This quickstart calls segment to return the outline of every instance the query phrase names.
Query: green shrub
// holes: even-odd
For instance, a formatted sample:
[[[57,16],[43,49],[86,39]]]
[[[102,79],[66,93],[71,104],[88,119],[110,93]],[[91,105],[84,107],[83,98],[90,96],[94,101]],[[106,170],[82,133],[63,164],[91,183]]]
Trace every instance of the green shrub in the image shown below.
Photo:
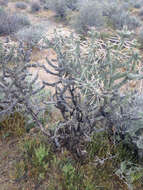
[[[21,148],[22,158],[20,162],[16,164],[16,176],[17,180],[20,176],[17,175],[20,173],[22,174],[20,175],[26,175],[27,180],[29,177],[30,179],[31,180],[37,180],[37,182],[41,181],[41,180],[45,179],[46,176],[48,171],[50,168],[50,163],[52,160],[53,154],[49,144],[49,146],[48,146],[45,144],[43,140],[38,137],[36,139],[36,137],[34,138],[25,138],[21,145],[20,144]]]

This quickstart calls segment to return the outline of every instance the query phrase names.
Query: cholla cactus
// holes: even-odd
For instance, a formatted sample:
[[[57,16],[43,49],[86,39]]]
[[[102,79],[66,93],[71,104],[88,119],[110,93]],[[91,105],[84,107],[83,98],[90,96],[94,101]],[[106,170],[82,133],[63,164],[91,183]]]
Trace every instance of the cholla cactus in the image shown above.
[[[53,97],[53,101],[55,105],[62,113],[64,121],[58,125],[53,137],[55,143],[58,146],[64,145],[70,149],[74,149],[82,137],[90,139],[90,135],[94,132],[97,132],[102,130],[106,130],[116,138],[117,134],[125,135],[129,128],[129,123],[134,120],[138,120],[141,118],[137,115],[134,115],[130,109],[128,113],[126,107],[130,107],[130,102],[134,96],[119,91],[124,85],[126,88],[129,81],[139,79],[140,81],[143,77],[138,68],[141,63],[139,53],[133,53],[134,43],[136,42],[129,42],[125,35],[118,36],[113,38],[109,38],[106,43],[101,40],[96,38],[95,34],[91,33],[90,36],[91,42],[87,42],[87,44],[81,45],[79,39],[72,36],[68,38],[64,39],[61,37],[57,37],[53,40],[53,44],[49,43],[49,47],[54,49],[57,54],[56,66],[47,59],[47,63],[55,69],[55,73],[53,73],[46,68],[45,69],[47,72],[57,76],[59,80],[53,84],[45,83],[46,85],[55,87],[56,91]],[[128,52],[123,50],[129,45]]]
[[[135,46],[134,41],[130,41],[125,35],[110,36],[104,43],[100,38],[96,38],[96,34],[91,32],[85,44],[82,44],[79,38],[75,38],[73,35],[66,38],[55,36],[52,42],[47,40],[47,44],[46,48],[52,48],[57,55],[56,61],[56,65],[47,58],[47,65],[35,64],[28,64],[27,55],[21,46],[15,53],[14,49],[8,53],[2,50],[1,51],[1,60],[0,65],[2,70],[0,80],[0,89],[1,93],[0,104],[1,109],[0,114],[1,116],[12,112],[16,109],[23,110],[30,114],[42,131],[46,134],[50,135],[52,140],[58,148],[59,147],[64,146],[71,151],[75,152],[79,157],[82,152],[78,146],[81,140],[89,140],[92,133],[105,130],[116,139],[116,135],[124,136],[131,130],[130,125],[134,128],[138,128],[132,123],[140,120],[140,114],[134,114],[135,106],[131,109],[130,106],[132,104],[134,97],[130,94],[126,94],[123,90],[121,95],[121,89],[124,85],[126,88],[129,81],[138,79],[139,80],[143,79],[143,76],[138,67],[142,67],[139,54],[133,52]],[[56,129],[47,134],[38,118],[38,114],[45,108],[38,106],[44,103],[42,102],[34,104],[31,99],[46,86],[52,86],[55,90],[51,101],[49,102],[44,101],[45,104],[54,104],[55,107],[60,110],[63,117],[62,121],[58,123]],[[38,89],[33,86],[38,79],[38,75],[33,79],[29,81],[28,67],[32,67],[30,66],[43,68],[47,73],[57,77],[57,81],[52,83],[42,81],[43,85]],[[140,150],[141,140],[135,143]],[[48,65],[53,68],[56,72],[48,70]],[[8,67],[9,62],[14,64]],[[138,130],[142,128],[139,124]]]
[[[42,110],[41,103],[36,100],[36,105],[33,101],[34,97],[44,88],[44,85],[36,87],[35,87],[38,81],[38,76],[37,74],[34,78],[29,75],[28,68],[32,66],[29,63],[31,54],[31,50],[24,50],[23,44],[20,43],[18,47],[9,48],[5,48],[1,46],[0,51],[0,71],[1,69],[0,76],[0,118],[3,119],[3,117],[15,112],[15,111],[19,111],[23,113],[23,114],[28,113],[26,114],[31,115],[32,119],[36,122],[37,126],[44,132],[42,125],[39,120],[38,115]]]

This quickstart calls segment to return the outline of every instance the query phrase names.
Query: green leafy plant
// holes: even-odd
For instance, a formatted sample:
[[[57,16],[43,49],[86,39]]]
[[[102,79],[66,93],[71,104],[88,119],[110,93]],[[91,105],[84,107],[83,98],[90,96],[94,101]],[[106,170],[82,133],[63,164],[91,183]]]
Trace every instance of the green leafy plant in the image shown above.
[[[36,180],[40,181],[44,179],[45,179],[46,176],[49,169],[51,160],[52,160],[53,154],[51,149],[49,145],[48,147],[40,138],[33,138],[31,139],[25,139],[20,146],[22,151],[23,158],[19,164],[22,166],[22,171],[18,171],[18,170],[20,167],[21,166],[17,165],[17,169],[16,173],[20,173],[19,172],[26,176],[26,178],[30,177],[31,179],[35,181]]]
[[[71,190],[75,188],[73,184],[76,176],[74,175],[76,175],[75,168],[70,164],[65,165],[62,169],[62,170],[64,174],[65,182],[68,189]]]
[[[46,146],[41,144],[39,148],[35,149],[35,154],[38,164],[42,166],[42,164],[44,168],[47,168],[48,165],[45,163],[43,162],[45,162],[44,159],[49,156],[49,149],[48,151],[47,147],[44,147]]]

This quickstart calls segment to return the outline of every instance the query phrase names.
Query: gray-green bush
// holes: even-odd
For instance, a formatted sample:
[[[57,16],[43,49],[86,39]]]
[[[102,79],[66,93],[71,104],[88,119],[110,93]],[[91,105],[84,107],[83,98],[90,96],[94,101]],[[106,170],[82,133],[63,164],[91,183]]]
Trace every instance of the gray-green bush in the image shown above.
[[[138,39],[140,46],[141,50],[143,47],[143,29],[142,27],[139,33],[138,38]]]
[[[130,7],[134,6],[129,3],[131,2],[123,2],[119,3],[118,1],[112,2],[114,1],[110,1],[113,3],[105,3],[103,9],[103,14],[105,17],[108,24],[109,24],[116,29],[122,29],[125,25],[131,30],[136,29],[139,25],[140,27],[140,20],[136,17],[131,15],[129,11]]]
[[[15,35],[16,38],[20,41],[24,42],[30,47],[36,46],[40,40],[44,37],[44,30],[45,32],[43,25],[33,25],[35,26],[31,26],[27,28],[23,28],[23,29],[18,31]]]
[[[133,3],[133,7],[137,9],[141,8],[143,5],[143,1],[141,0],[137,1],[138,2],[134,1]]]
[[[0,12],[0,35],[9,35],[9,34],[17,32],[18,30],[26,26],[29,26],[30,25],[30,21],[29,21],[28,17],[22,14],[12,13],[7,13],[7,12],[3,10],[1,11]]]
[[[87,2],[81,5],[80,9],[79,7],[79,12],[77,13],[73,22],[74,28],[75,26],[76,31],[81,32],[86,32],[89,28],[93,26],[98,27],[103,27],[104,23],[104,18],[102,14],[103,9],[102,8],[101,4],[96,2],[89,2],[91,1]]]
[[[141,25],[140,21],[137,17],[133,16],[130,15],[127,11],[120,9],[115,9],[114,11],[110,12],[107,16],[107,20],[108,22],[113,28],[118,29],[123,29],[124,26],[127,26],[129,30],[133,30],[140,26]]]
[[[54,12],[55,10],[56,15],[62,18],[65,18],[67,14],[68,11],[71,10],[75,10],[77,6],[76,7],[77,0],[51,0],[47,1],[49,2],[49,8],[53,10]]]
[[[139,12],[138,16],[139,14],[139,16],[143,16],[143,7]]]
[[[16,8],[22,9],[26,9],[27,7],[26,3],[22,2],[17,2],[16,4]]]
[[[51,9],[56,12],[56,15],[62,18],[64,18],[66,15],[67,8],[65,2],[65,0],[52,0],[54,1],[50,1],[49,4],[50,9]]]
[[[8,0],[0,0],[0,5],[6,7],[8,4]]]
[[[31,12],[36,13],[34,12],[38,12],[41,8],[40,4],[38,3],[40,2],[32,2],[31,7]]]
[[[74,26],[77,31],[86,32],[86,30],[92,26],[97,27],[95,28],[100,27],[105,25],[111,26],[115,29],[119,29],[121,30],[125,25],[129,28],[127,29],[133,30],[137,28],[141,24],[139,19],[136,17],[131,15],[129,11],[129,9],[134,5],[130,6],[132,5],[128,2],[115,1],[111,0],[105,1],[99,1],[95,0],[95,1],[90,0],[88,1],[79,1],[77,4],[78,13],[75,16],[73,23]]]

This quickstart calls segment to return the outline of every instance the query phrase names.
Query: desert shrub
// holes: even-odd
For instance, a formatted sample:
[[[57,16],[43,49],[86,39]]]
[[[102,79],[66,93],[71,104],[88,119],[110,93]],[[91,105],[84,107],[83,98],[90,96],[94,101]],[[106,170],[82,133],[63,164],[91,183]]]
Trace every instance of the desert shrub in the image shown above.
[[[142,7],[141,6],[139,3],[136,3],[134,6],[134,8],[138,9]]]
[[[122,29],[125,25],[131,30],[136,29],[139,25],[140,27],[140,20],[137,18],[129,14],[129,8],[132,6],[127,2],[119,3],[118,1],[114,1],[110,0],[106,2],[107,1],[95,1],[89,0],[91,1],[85,2],[82,1],[77,4],[78,9],[78,13],[76,13],[73,23],[72,23],[77,31],[83,32],[85,31],[86,32],[89,28],[93,26],[96,27],[103,27],[107,22],[107,25],[111,26],[116,29]]]
[[[140,45],[140,48],[143,48],[143,29],[142,27],[138,36],[138,40]]]
[[[117,29],[121,29],[125,26],[127,26],[129,30],[131,30],[136,29],[139,25],[140,27],[140,22],[135,16],[131,16],[127,13],[125,12],[119,13],[121,12],[115,12],[117,13],[113,14],[109,17],[109,21],[113,27]]]
[[[20,29],[26,26],[30,25],[30,21],[28,20],[27,16],[20,14],[11,14],[4,11],[1,11],[0,14],[0,35],[10,34],[16,32]]]
[[[143,16],[143,9],[140,10],[138,15],[141,16]]]
[[[31,10],[34,14],[34,12],[38,12],[41,8],[39,3],[37,2],[33,2],[31,5]]]
[[[42,8],[46,10],[47,9],[49,9],[49,1],[47,0],[40,0],[40,4]]]
[[[140,21],[137,17],[133,16],[131,16],[129,12],[121,5],[122,6],[117,6],[119,5],[115,3],[115,4],[108,5],[105,7],[104,14],[106,17],[108,25],[109,24],[116,29],[122,29],[125,25],[127,26],[129,30],[133,30],[137,28],[139,25],[140,27]]]
[[[134,143],[138,149],[138,153],[140,158],[143,162],[143,126],[142,128],[143,124],[142,114],[143,112],[142,108],[143,102],[143,94],[141,94],[137,93],[134,97],[134,100],[130,103],[132,103],[132,106],[125,111],[125,113],[131,113],[129,114],[133,116],[131,117],[138,118],[138,120],[137,121],[131,120],[130,119],[130,123],[126,123],[126,130],[129,134],[133,140]]]
[[[0,3],[1,6],[7,6],[8,4],[8,0],[1,0]]]
[[[46,3],[43,7],[43,9],[47,10],[48,8],[49,10],[49,5]]]
[[[111,3],[105,2],[107,3],[104,3],[103,15],[108,16],[112,16],[110,15],[114,14],[119,11],[128,11],[130,7],[129,2],[121,2],[120,5],[118,1],[111,1],[113,0],[109,1]]]
[[[76,15],[74,19],[73,26],[74,24],[75,29],[79,32],[86,32],[89,28],[93,26],[98,27],[102,27],[104,24],[104,19],[102,15],[102,8],[100,4],[96,2],[91,2],[90,0],[87,4],[87,2],[80,6],[79,11]]]
[[[129,7],[130,5],[132,9],[133,8],[140,9],[143,5],[143,1],[142,0],[134,1],[130,0],[129,2],[128,0]]]
[[[66,0],[66,6],[71,10],[76,10],[77,8],[77,4],[78,0]]]
[[[136,2],[133,2],[133,7],[137,9],[141,8],[143,5],[143,1],[141,0],[140,0]]]
[[[59,1],[55,0],[54,1],[50,1],[49,4],[50,9],[51,9],[56,12],[56,15],[62,18],[64,18],[66,15],[67,8],[65,2],[65,0],[57,0]]]
[[[47,3],[47,0],[40,0],[40,2],[42,5]]]
[[[70,10],[75,10],[76,8],[76,4],[77,0],[70,0],[72,1],[68,0],[50,0],[49,3],[49,8],[56,12],[56,15],[62,18],[65,18],[67,14],[67,11]]]
[[[17,2],[16,4],[16,8],[25,9],[27,8],[27,5],[23,2]]]
[[[139,8],[137,7],[142,6],[143,1],[141,0],[136,1],[128,0],[126,1],[122,1],[121,4],[123,3],[124,5],[124,3],[128,4],[128,7],[132,9],[133,8],[137,8],[135,7]]]
[[[24,42],[26,42],[28,46],[29,45],[31,47],[32,47],[38,44],[38,43],[44,36],[44,27],[40,25],[34,25],[36,26],[31,26],[27,28],[23,28],[23,29],[18,31],[15,35],[18,40]]]

